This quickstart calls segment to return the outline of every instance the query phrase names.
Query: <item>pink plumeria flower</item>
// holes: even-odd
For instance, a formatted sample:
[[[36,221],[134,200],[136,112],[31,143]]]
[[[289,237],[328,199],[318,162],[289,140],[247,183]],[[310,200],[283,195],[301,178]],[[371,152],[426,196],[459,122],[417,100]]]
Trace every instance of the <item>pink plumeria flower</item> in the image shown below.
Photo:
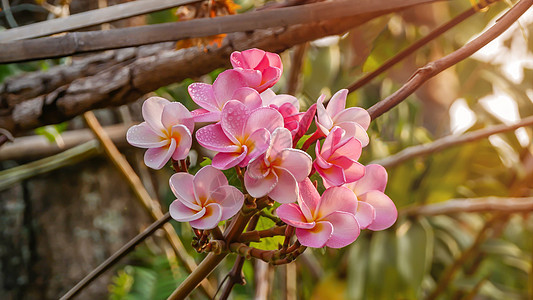
[[[244,195],[236,188],[228,184],[225,174],[211,166],[205,166],[197,172],[195,176],[183,172],[172,175],[169,181],[171,189],[177,198],[170,206],[169,211],[172,218],[181,222],[189,222],[193,228],[200,229],[211,229],[216,227],[220,221],[227,220],[236,214],[242,207],[244,200]]]
[[[322,177],[326,187],[331,186],[339,186],[345,183],[355,181],[361,178],[364,174],[365,170],[364,166],[357,161],[361,155],[362,149],[360,141],[350,136],[346,136],[344,130],[339,127],[334,127],[325,140],[321,149],[319,141],[315,146],[316,159],[313,164],[315,169]]]
[[[316,121],[318,129],[324,135],[326,135],[336,126],[343,128],[348,136],[352,136],[358,139],[361,143],[363,147],[367,146],[369,142],[369,138],[366,132],[369,126],[371,119],[369,114],[365,109],[358,107],[345,108],[346,102],[346,98],[349,90],[343,89],[334,94],[328,104],[326,109],[323,104],[325,96],[323,95],[317,100],[317,117]]]
[[[371,164],[365,167],[365,174],[362,178],[355,182],[344,185],[355,193],[359,201],[358,209],[356,217],[362,229],[368,229],[376,231],[388,228],[396,222],[398,213],[394,203],[384,192],[387,182],[387,172],[383,166],[375,164]]]
[[[231,100],[226,103],[222,111],[220,123],[208,125],[198,130],[196,134],[196,138],[200,145],[208,149],[219,152],[214,157],[211,164],[216,168],[224,170],[239,165],[241,168],[247,166],[249,161],[257,157],[266,151],[269,146],[270,140],[270,133],[279,127],[283,127],[283,118],[277,110],[270,108],[262,107],[249,112],[245,104],[235,100]]]
[[[247,106],[250,110],[260,107],[263,103],[258,92],[248,86],[249,79],[245,78],[242,74],[234,70],[226,70],[219,75],[212,85],[204,83],[193,83],[189,85],[188,90],[192,100],[202,108],[193,111],[193,116],[196,122],[219,122],[222,108],[230,100],[236,100],[241,102]],[[256,75],[256,81],[260,80],[260,76]]]
[[[284,121],[284,127],[288,129],[291,133],[293,137],[296,135],[299,129],[302,117],[305,113],[299,111],[300,107],[299,102],[297,98],[291,95],[283,94],[276,95],[271,89],[266,89],[261,95],[263,106],[270,107],[274,108],[280,112],[283,117]]]
[[[186,158],[192,143],[192,139],[191,134],[194,129],[194,122],[190,112],[180,102],[171,102],[163,98],[157,97],[151,97],[144,102],[142,108],[142,114],[145,121],[138,125],[134,125],[128,129],[126,138],[131,145],[142,148],[148,148],[144,156],[145,164],[149,167],[155,169],[161,169],[168,161],[171,158],[175,160],[181,160]]]
[[[288,203],[295,202],[298,197],[298,182],[305,180],[311,171],[312,159],[306,152],[292,148],[292,136],[288,129],[284,128],[278,128],[272,133],[270,145],[266,152],[250,162],[244,177],[245,187],[250,195],[257,198],[267,195],[272,199],[280,203]]]
[[[283,66],[279,55],[258,49],[250,49],[240,52],[236,51],[231,54],[230,60],[234,69],[242,73],[249,81],[249,86],[255,89],[259,92],[262,92],[277,83],[283,71]],[[259,75],[260,80],[258,83],[253,75],[254,74]]]
[[[348,189],[344,187],[330,187],[320,196],[318,192],[308,178],[300,183],[300,196],[298,200],[298,206],[294,203],[288,204],[282,204],[276,211],[277,215],[287,224],[296,228],[295,233],[297,238],[302,245],[315,248],[320,248],[326,246],[333,248],[341,248],[350,244],[356,240],[360,233],[359,225],[355,217],[357,210],[358,201],[354,194]]]

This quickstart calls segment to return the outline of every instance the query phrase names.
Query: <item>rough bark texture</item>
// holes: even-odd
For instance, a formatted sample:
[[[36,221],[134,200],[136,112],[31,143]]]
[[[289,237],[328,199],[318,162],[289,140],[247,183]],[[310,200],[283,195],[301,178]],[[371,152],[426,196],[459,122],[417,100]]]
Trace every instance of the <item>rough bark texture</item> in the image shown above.
[[[97,158],[88,162],[53,172],[22,183],[12,189],[0,192],[0,220],[2,224],[0,234],[1,245],[0,299],[57,299],[89,272],[140,231],[141,227],[149,224],[148,215],[137,204],[133,195],[116,170],[109,167],[109,163],[103,158]],[[107,287],[113,272],[107,272],[83,292],[78,299],[103,299],[107,297]]]
[[[72,118],[86,111],[103,107],[116,106],[134,101],[144,94],[171,83],[180,81],[186,78],[203,75],[219,67],[227,66],[231,52],[255,47],[274,52],[281,52],[295,45],[329,35],[340,34],[377,16],[373,14],[363,18],[355,18],[336,20],[309,25],[302,25],[266,30],[259,30],[252,33],[229,34],[220,48],[211,48],[207,51],[195,48],[184,49],[177,51],[167,50],[174,45],[168,43],[147,47],[131,48],[107,52],[101,55],[100,61],[106,64],[83,62],[73,64],[73,68],[62,67],[54,68],[45,74],[31,74],[23,79],[7,80],[0,88],[0,126],[16,134],[26,130],[49,124],[61,122]],[[86,72],[83,79],[81,72]],[[107,59],[101,59],[107,54]]]

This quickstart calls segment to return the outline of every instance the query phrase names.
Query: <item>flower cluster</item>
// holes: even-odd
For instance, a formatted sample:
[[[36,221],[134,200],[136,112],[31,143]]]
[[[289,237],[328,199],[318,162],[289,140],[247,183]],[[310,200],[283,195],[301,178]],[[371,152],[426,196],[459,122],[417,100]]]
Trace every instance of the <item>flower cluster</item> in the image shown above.
[[[384,168],[378,165],[365,166],[358,162],[363,148],[370,142],[367,133],[371,118],[365,109],[354,107],[346,108],[347,89],[337,92],[325,107],[325,96],[321,96],[306,112],[301,112],[298,99],[290,95],[275,94],[270,88],[280,79],[283,69],[280,56],[256,48],[231,54],[232,69],[222,72],[212,84],[192,83],[188,89],[191,98],[200,108],[190,112],[181,104],[156,97],[149,98],[143,105],[142,112],[145,122],[130,128],[127,134],[128,143],[147,150],[144,157],[146,165],[159,170],[170,160],[183,163],[193,142],[193,134],[199,145],[215,153],[211,164],[200,169],[194,176],[181,169],[170,178],[170,186],[177,199],[170,205],[170,214],[176,220],[189,223],[197,230],[210,230],[216,228],[220,221],[227,220],[244,210],[245,202],[263,200],[280,203],[274,214],[287,225],[288,233],[296,235],[299,245],[318,248],[323,247],[341,248],[354,242],[362,229],[379,230],[388,228],[396,221],[397,213],[394,203],[384,192],[387,181],[387,174]],[[222,171],[235,167],[242,178],[242,191],[230,185]],[[320,176],[326,189],[321,195],[309,177],[316,172]],[[314,119],[317,131],[309,135],[305,135]],[[315,159],[305,151],[315,142]],[[194,133],[194,126],[205,125]]]

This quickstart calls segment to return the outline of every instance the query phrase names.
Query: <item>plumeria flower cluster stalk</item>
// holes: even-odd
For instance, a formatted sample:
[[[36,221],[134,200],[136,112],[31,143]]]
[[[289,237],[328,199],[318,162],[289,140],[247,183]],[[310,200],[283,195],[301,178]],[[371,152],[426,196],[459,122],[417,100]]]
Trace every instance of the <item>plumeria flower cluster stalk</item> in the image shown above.
[[[235,253],[246,258],[256,258],[275,265],[289,263],[308,248],[341,248],[355,242],[362,229],[383,230],[393,225],[397,218],[397,210],[390,198],[384,193],[387,181],[386,169],[378,165],[363,166],[358,160],[365,146],[369,144],[367,132],[371,118],[364,108],[346,106],[347,89],[338,91],[325,107],[325,95],[321,96],[307,111],[301,113],[298,99],[290,95],[277,94],[271,89],[280,78],[283,68],[280,56],[256,48],[231,54],[232,69],[220,73],[213,84],[193,83],[188,88],[191,98],[200,108],[190,112],[182,104],[157,97],[148,98],[141,109],[145,122],[128,129],[127,139],[130,144],[147,149],[144,158],[145,164],[154,169],[161,169],[171,160],[176,172],[169,180],[170,187],[176,198],[169,208],[172,218],[181,222],[189,222],[196,237],[192,245],[198,252],[211,252],[217,255]],[[194,138],[203,147],[215,153],[210,163],[193,174],[189,174],[187,156]],[[253,246],[250,242],[258,242],[274,236],[285,236],[278,249],[265,250]],[[269,218],[275,223],[271,228],[245,229],[251,218]],[[232,186],[222,171],[234,168],[241,181],[240,186]],[[315,182],[309,178],[316,173],[326,189],[320,193]],[[307,151],[313,144],[315,149],[313,158]],[[316,130],[306,135],[314,120]]]

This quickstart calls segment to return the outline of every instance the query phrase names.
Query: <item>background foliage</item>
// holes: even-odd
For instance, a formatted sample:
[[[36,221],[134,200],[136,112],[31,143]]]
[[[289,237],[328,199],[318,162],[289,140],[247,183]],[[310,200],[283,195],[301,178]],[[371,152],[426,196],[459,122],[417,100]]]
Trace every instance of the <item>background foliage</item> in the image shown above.
[[[533,218],[530,212],[506,215],[498,212],[468,213],[461,212],[432,216],[407,213],[409,208],[443,202],[454,198],[480,198],[496,196],[503,201],[510,197],[532,197],[533,166],[531,141],[533,130],[530,127],[472,142],[408,161],[388,169],[389,181],[386,192],[401,211],[398,221],[391,229],[381,232],[364,231],[354,244],[341,250],[324,249],[312,251],[296,261],[298,299],[419,299],[437,297],[441,299],[525,299],[532,296]],[[533,45],[531,37],[533,19],[531,12],[525,19],[498,40],[489,45],[490,49],[460,63],[428,83],[415,95],[371,124],[369,131],[371,141],[361,160],[365,164],[384,158],[408,147],[430,142],[448,134],[459,134],[504,122],[510,123],[533,114]],[[429,32],[433,28],[468,8],[469,1],[452,1],[376,19],[340,37],[331,37],[300,46],[305,48],[297,93],[303,107],[311,105],[321,93],[332,94],[378,66],[398,52]],[[142,245],[116,268],[109,289],[109,299],[165,299],[187,275],[160,236],[155,236]],[[368,108],[400,87],[415,69],[460,47],[490,24],[507,8],[508,4],[500,1],[485,12],[479,13],[437,39],[370,83],[349,96],[349,105]],[[190,110],[196,107],[185,90],[192,81],[200,80],[211,83],[221,69],[199,78],[193,78],[158,89],[155,94],[185,104]],[[0,82],[7,77],[37,70],[46,71],[50,66],[69,62],[64,59],[18,64],[0,65]],[[268,269],[271,299],[287,298],[286,268]],[[233,299],[250,299],[258,283],[252,262],[246,262],[244,270],[248,284],[234,288]],[[281,93],[288,90],[296,49],[282,53],[285,69],[284,76],[275,88]],[[168,168],[156,174],[164,208],[173,200],[166,184],[169,172]],[[173,9],[148,16],[149,23],[176,21]],[[186,246],[193,240],[187,224],[171,222]],[[66,125],[37,129],[36,134],[44,134],[56,141]],[[231,268],[233,259],[228,259],[215,273],[220,282]],[[238,1],[242,11],[264,5],[263,1]],[[272,239],[260,246],[271,250],[281,241]],[[198,263],[203,258],[188,247],[189,252]],[[431,294],[441,284],[444,290],[436,295]],[[269,219],[263,218],[259,226],[268,226]],[[206,153],[198,153],[198,166]],[[318,273],[311,267],[319,265]]]

